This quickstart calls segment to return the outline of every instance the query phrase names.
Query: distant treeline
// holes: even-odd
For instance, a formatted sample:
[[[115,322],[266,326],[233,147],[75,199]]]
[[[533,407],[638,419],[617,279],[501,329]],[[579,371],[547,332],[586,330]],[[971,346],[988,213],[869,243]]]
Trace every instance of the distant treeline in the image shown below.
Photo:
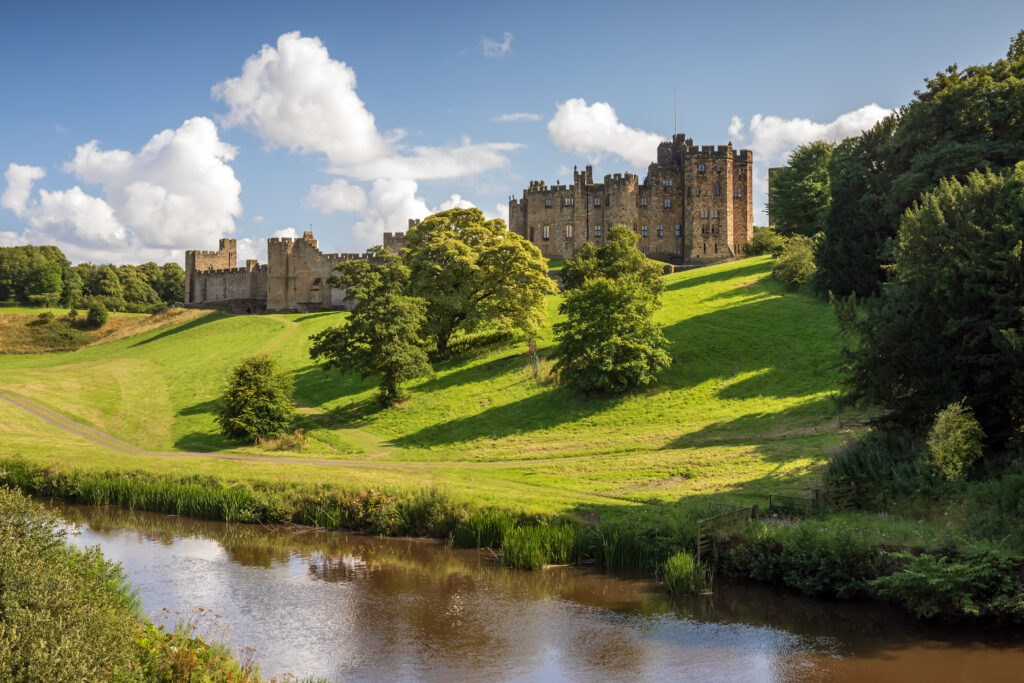
[[[184,297],[184,270],[176,263],[167,263],[161,266],[151,262],[136,266],[83,263],[73,266],[57,246],[30,246],[0,247],[0,301],[14,301],[27,306],[85,308],[94,303],[101,303],[110,311],[149,312],[170,304],[181,303]]]

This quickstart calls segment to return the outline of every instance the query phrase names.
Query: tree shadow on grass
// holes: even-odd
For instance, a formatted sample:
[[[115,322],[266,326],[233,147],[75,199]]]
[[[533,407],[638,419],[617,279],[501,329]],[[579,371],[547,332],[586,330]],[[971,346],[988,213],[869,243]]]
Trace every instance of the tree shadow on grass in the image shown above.
[[[182,332],[189,331],[207,324],[221,320],[227,317],[226,314],[214,313],[182,324],[170,327],[149,338],[138,341],[130,346],[135,347],[142,346],[171,336]]]
[[[739,267],[728,268],[691,277],[682,277],[666,286],[666,291],[696,287],[714,283],[722,282],[743,277],[752,278],[763,276],[766,265],[763,261]]]
[[[392,440],[397,447],[430,447],[451,445],[483,438],[495,439],[548,429],[563,424],[577,421],[612,408],[625,397],[582,397],[563,387],[557,387],[512,403],[491,407],[479,413],[428,426],[416,432]]]

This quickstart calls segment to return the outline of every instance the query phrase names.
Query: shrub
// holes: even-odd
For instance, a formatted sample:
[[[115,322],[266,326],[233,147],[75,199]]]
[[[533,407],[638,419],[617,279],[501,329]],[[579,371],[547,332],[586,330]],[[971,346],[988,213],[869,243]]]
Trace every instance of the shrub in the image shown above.
[[[42,323],[47,323],[52,322],[55,318],[54,314],[49,311],[44,311],[37,316],[37,319]]]
[[[816,269],[813,248],[813,240],[802,236],[797,235],[788,240],[785,247],[773,263],[772,275],[790,290],[795,290],[809,282]]]
[[[750,257],[765,254],[770,254],[774,257],[778,257],[784,250],[788,240],[783,236],[777,233],[773,226],[753,228],[753,237],[743,246],[743,255]]]
[[[1013,562],[1007,558],[991,553],[965,558],[953,558],[923,554],[917,557],[905,552],[889,555],[903,562],[903,568],[893,574],[875,579],[869,583],[879,596],[889,599],[902,605],[919,617],[925,618],[940,617],[989,616],[1024,621],[1024,595],[1021,584],[1015,579]]]
[[[689,552],[681,551],[668,558],[662,567],[662,576],[667,589],[671,594],[690,594],[706,592],[711,589],[713,578],[713,569],[705,563],[697,561]]]
[[[108,319],[108,311],[102,302],[96,302],[89,306],[87,314],[87,320],[90,325],[95,328],[99,328],[105,325]]]
[[[69,322],[74,322],[77,320],[79,313],[76,308],[71,308],[66,316]]]
[[[855,483],[861,502],[877,502],[890,494],[920,491],[932,485],[931,477],[920,463],[924,455],[923,445],[909,437],[894,435],[884,431],[873,430],[856,439],[847,440],[832,453],[827,467],[826,478],[830,485],[839,486]]]
[[[231,373],[221,400],[222,406],[219,422],[224,433],[237,438],[245,438],[255,443],[261,439],[280,436],[291,428],[295,419],[295,405],[292,397],[294,384],[290,374],[280,369],[276,362],[267,356],[263,355],[244,359]]]
[[[949,481],[960,481],[964,479],[968,470],[982,455],[982,441],[985,435],[972,410],[961,401],[949,405],[937,414],[927,440],[930,466]]]

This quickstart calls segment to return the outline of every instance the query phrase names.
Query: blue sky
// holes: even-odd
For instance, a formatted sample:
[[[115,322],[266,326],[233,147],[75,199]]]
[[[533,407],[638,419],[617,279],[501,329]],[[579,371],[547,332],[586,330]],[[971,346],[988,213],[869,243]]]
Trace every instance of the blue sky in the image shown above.
[[[533,179],[567,181],[575,164],[595,163],[595,175],[630,170],[642,175],[658,141],[673,134],[673,89],[678,89],[678,128],[699,143],[753,148],[759,178],[800,142],[850,135],[909,100],[924,78],[950,64],[986,63],[1002,56],[1012,36],[1024,26],[1024,3],[1004,2],[712,3],[281,3],[5,3],[0,24],[0,172],[0,244],[58,243],[73,260],[132,262],[182,260],[185,248],[213,248],[219,236],[236,236],[245,255],[261,257],[264,237],[312,228],[326,250],[360,251],[417,214],[469,202],[494,216]]]

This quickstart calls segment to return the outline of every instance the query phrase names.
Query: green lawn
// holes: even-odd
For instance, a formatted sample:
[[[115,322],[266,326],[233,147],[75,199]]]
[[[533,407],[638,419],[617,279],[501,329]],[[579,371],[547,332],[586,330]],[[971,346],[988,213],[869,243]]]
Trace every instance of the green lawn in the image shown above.
[[[410,384],[410,400],[395,409],[381,410],[374,401],[375,380],[323,372],[309,362],[308,336],[338,322],[342,313],[247,316],[217,315],[64,354],[0,356],[0,388],[31,399],[128,442],[153,451],[255,450],[224,439],[216,428],[216,402],[229,369],[244,355],[267,351],[295,374],[298,400],[310,441],[302,456],[341,459],[362,464],[344,468],[223,461],[209,458],[165,459],[120,454],[59,430],[0,401],[1,455],[21,454],[36,461],[84,467],[211,472],[229,479],[264,478],[404,486],[441,485],[457,494],[544,511],[615,507],[796,491],[817,482],[828,451],[846,436],[833,405],[838,347],[834,317],[826,304],[801,294],[786,293],[769,278],[770,261],[765,256],[666,276],[665,306],[659,314],[675,361],[658,386],[641,393],[615,398],[581,398],[543,378],[533,379],[525,342],[489,349],[436,365],[435,375]],[[541,356],[549,355],[553,343],[550,325],[538,337]],[[557,319],[558,296],[548,298],[549,323]]]

